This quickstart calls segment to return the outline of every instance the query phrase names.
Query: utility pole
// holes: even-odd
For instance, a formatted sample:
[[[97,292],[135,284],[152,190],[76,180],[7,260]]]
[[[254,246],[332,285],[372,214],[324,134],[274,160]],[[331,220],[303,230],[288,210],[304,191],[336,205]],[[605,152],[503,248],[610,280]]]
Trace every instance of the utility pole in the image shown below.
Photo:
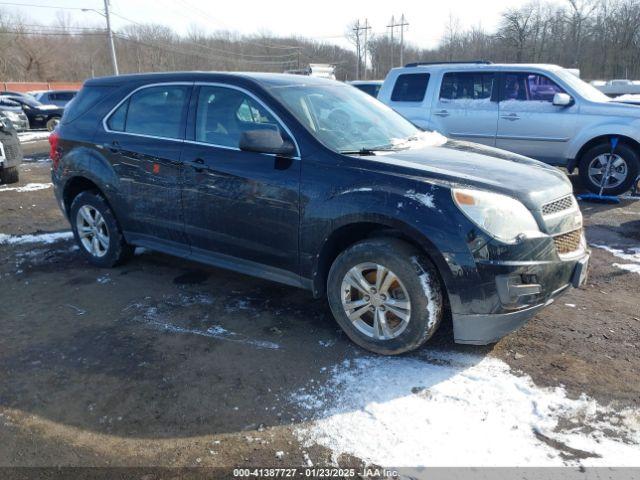
[[[399,23],[400,29],[400,33],[401,37],[400,42],[400,66],[404,66],[404,27],[410,25],[405,21],[405,17],[402,13],[400,24]]]
[[[109,0],[104,0],[105,14],[106,21],[107,27],[107,32],[110,46],[110,50],[112,62],[113,70],[115,75],[119,75],[119,73],[114,42],[113,33],[111,27],[109,7]]]
[[[367,18],[362,26],[359,19],[358,19],[353,30],[355,32],[355,36],[357,53],[357,62],[356,79],[359,80],[361,76],[361,65],[364,57],[364,75],[366,79],[366,77],[367,33],[370,28]],[[364,31],[364,46],[361,42],[361,31]]]
[[[363,61],[364,69],[364,78],[366,81],[367,77],[367,58],[368,36],[368,32],[371,28],[368,23],[368,19],[365,18],[365,24],[363,28],[364,30],[364,63]]]
[[[395,18],[396,17],[392,16],[390,24],[387,26],[391,28],[391,68],[395,67],[394,62],[394,49],[395,45],[394,40],[394,33],[395,27],[400,27],[400,62],[401,66],[404,65],[404,32],[405,26],[409,26],[409,23],[405,21],[405,17],[403,13],[398,24],[395,22]]]
[[[356,79],[357,80],[361,79],[360,78],[361,55],[360,36],[360,22],[358,18],[355,27],[352,29],[355,33],[356,46],[357,54]]]
[[[387,26],[391,28],[391,35],[390,39],[391,47],[391,54],[390,58],[391,62],[391,68],[394,68],[394,38],[395,20],[393,15],[391,19],[390,25]]]

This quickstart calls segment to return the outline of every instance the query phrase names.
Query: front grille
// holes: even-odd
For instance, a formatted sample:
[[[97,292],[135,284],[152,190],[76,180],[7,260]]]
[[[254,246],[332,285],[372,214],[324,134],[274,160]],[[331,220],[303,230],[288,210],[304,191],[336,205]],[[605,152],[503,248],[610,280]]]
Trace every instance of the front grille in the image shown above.
[[[582,228],[553,237],[556,249],[558,254],[566,254],[574,252],[580,248],[582,235]]]
[[[8,144],[10,145],[5,144],[4,147],[5,156],[7,160],[14,160],[20,157],[19,149],[18,145],[14,144]]]
[[[574,204],[574,199],[572,195],[569,195],[554,201],[546,204],[542,206],[542,212],[544,216],[550,215],[566,210],[573,208]]]

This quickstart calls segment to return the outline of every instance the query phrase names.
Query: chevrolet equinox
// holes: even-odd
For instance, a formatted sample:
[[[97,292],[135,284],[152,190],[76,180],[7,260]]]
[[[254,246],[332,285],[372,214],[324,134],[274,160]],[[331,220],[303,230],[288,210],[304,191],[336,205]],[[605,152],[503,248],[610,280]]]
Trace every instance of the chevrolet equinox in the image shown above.
[[[566,175],[544,163],[490,147],[448,139],[436,133],[425,132],[367,94],[337,81],[281,74],[185,72],[118,76],[88,80],[50,138],[53,180],[57,199],[70,224],[82,252],[94,266],[110,267],[125,261],[136,245],[312,291],[314,297],[326,296],[334,317],[354,343],[380,354],[399,354],[419,347],[433,335],[443,319],[451,319],[456,343],[490,344],[518,327],[571,286],[578,287],[585,281],[589,256],[582,229],[582,217]]]

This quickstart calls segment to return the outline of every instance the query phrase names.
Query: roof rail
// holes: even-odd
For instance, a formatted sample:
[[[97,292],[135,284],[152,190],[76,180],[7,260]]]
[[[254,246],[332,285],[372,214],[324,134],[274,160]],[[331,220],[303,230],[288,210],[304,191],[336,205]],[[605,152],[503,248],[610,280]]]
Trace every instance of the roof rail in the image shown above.
[[[447,61],[425,62],[414,62],[406,64],[405,67],[413,67],[429,65],[452,64],[492,64],[492,61],[482,60],[469,60],[465,61]]]

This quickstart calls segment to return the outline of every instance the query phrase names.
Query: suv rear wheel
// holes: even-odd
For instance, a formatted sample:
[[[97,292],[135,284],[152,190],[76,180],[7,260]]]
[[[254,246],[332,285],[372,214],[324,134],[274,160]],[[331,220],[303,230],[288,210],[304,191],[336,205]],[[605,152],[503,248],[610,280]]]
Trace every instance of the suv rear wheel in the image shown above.
[[[77,195],[73,201],[70,210],[70,219],[75,239],[86,258],[94,265],[101,267],[112,267],[128,259],[133,254],[133,247],[127,244],[116,220],[107,202],[100,194],[90,191],[84,191]]]
[[[6,168],[0,169],[0,183],[7,184],[13,184],[19,182],[19,172],[18,167],[10,167]]]
[[[640,157],[634,149],[625,144],[619,144],[612,155],[610,144],[602,143],[590,149],[582,156],[579,169],[579,174],[585,187],[595,193],[599,193],[605,172],[607,162],[611,157],[611,170],[603,190],[604,195],[619,195],[629,190],[640,173]]]
[[[46,123],[46,127],[49,132],[52,132],[57,127],[60,122],[60,117],[58,116],[57,116],[49,118]]]
[[[400,240],[380,238],[362,241],[348,248],[337,257],[329,272],[327,288],[329,303],[334,316],[347,335],[358,345],[375,353],[391,355],[410,351],[419,347],[430,338],[437,329],[442,317],[442,288],[434,266],[419,250]]]

